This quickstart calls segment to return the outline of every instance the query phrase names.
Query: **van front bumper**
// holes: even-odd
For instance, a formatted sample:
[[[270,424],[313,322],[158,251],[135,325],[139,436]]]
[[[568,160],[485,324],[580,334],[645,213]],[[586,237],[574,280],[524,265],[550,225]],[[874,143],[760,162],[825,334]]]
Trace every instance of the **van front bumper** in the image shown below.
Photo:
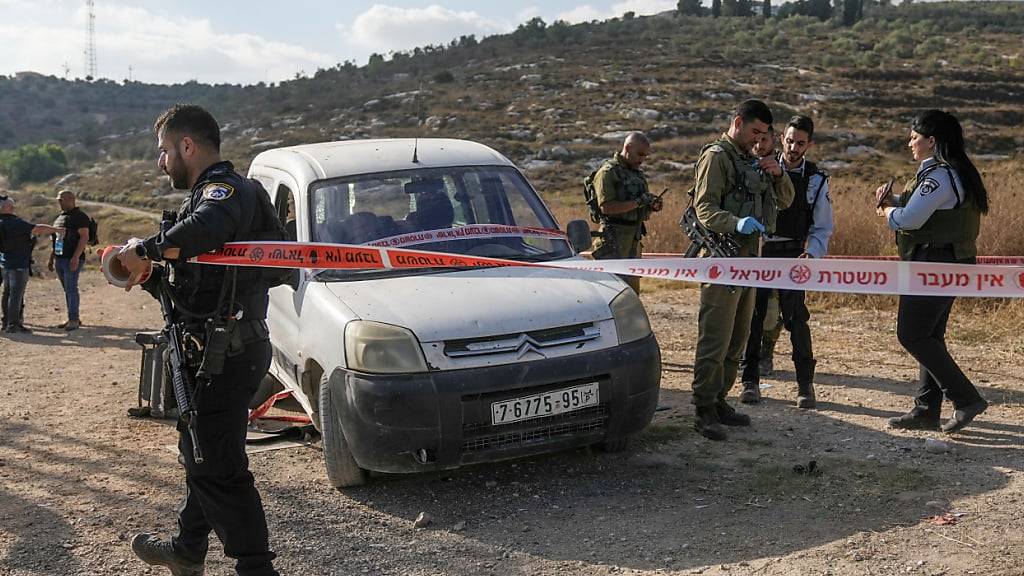
[[[454,468],[465,464],[520,457],[613,440],[641,431],[652,419],[659,395],[661,371],[660,349],[653,334],[638,341],[608,349],[571,356],[506,365],[408,375],[369,375],[338,368],[329,377],[335,413],[340,415],[343,430],[355,460],[364,469],[384,472],[401,473]],[[595,382],[599,385],[599,403],[579,410],[512,423],[491,425],[491,403]]]

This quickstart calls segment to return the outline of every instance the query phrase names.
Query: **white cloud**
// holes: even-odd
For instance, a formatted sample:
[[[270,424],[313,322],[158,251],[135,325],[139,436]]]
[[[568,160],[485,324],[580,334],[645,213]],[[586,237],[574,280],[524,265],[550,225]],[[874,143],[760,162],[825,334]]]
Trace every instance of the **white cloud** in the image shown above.
[[[478,37],[508,31],[510,26],[486,18],[473,11],[456,12],[438,5],[432,5],[425,8],[403,8],[376,4],[353,19],[351,27],[340,24],[335,26],[344,36],[344,40],[354,47],[381,52],[397,51],[430,44],[444,44],[462,35],[474,34]]]
[[[332,66],[338,59],[296,45],[273,41],[251,34],[227,32],[217,29],[206,19],[170,18],[139,8],[107,4],[96,6],[97,24],[97,66],[100,77],[120,80],[127,77],[131,66],[135,80],[165,83],[185,82],[192,79],[209,83],[254,83],[265,79],[273,81],[292,78],[300,69],[310,74],[318,67]],[[5,16],[16,10],[6,22],[18,22],[17,26],[0,24],[0,45],[5,47],[0,57],[0,75],[23,70],[34,70],[58,74],[65,62],[71,68],[70,77],[84,77],[85,11],[80,2],[48,2],[32,3],[3,0]]]
[[[633,12],[637,15],[649,15],[676,9],[678,3],[674,0],[624,0],[613,5],[607,10],[600,9],[588,4],[583,4],[571,10],[560,13],[556,19],[572,23],[588,22],[594,20],[605,20],[620,16],[627,12]]]

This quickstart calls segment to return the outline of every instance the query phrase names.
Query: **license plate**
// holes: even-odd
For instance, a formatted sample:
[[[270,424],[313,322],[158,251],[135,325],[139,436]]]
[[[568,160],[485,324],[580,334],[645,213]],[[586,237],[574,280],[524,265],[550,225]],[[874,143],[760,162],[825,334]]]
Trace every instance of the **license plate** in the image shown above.
[[[599,384],[595,382],[568,388],[534,395],[495,402],[491,404],[492,418],[492,425],[505,424],[535,418],[560,414],[599,404]]]

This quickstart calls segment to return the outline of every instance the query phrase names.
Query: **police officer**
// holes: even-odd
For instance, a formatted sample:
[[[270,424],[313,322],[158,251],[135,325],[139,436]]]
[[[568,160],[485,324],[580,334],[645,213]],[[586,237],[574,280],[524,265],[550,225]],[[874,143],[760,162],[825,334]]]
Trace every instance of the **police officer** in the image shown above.
[[[782,150],[780,160],[795,188],[795,196],[792,205],[778,213],[775,233],[765,236],[761,256],[771,258],[822,258],[827,252],[828,243],[833,231],[833,212],[828,186],[828,174],[806,159],[805,154],[813,145],[814,124],[810,117],[797,115],[790,120],[782,137]],[[813,356],[811,336],[808,324],[809,312],[805,303],[805,292],[798,290],[778,290],[778,298],[784,324],[789,332],[793,350],[792,354],[798,386],[797,408],[813,408],[816,404],[813,382],[816,362]],[[753,404],[761,401],[759,388],[761,348],[768,304],[774,290],[767,288],[757,288],[750,334],[741,364],[743,389],[740,395],[741,402]]]
[[[261,500],[248,467],[245,441],[249,401],[269,367],[271,352],[265,321],[268,299],[268,283],[253,270],[189,264],[187,260],[233,241],[257,238],[259,233],[273,226],[261,201],[270,205],[260,187],[236,173],[231,163],[220,159],[220,129],[214,117],[198,106],[177,104],[162,114],[155,123],[159,152],[159,168],[169,176],[175,188],[191,191],[178,211],[176,224],[146,239],[130,241],[117,257],[131,274],[129,290],[149,267],[149,261],[167,263],[167,271],[158,265],[143,286],[152,293],[167,274],[177,313],[194,320],[214,316],[237,318],[222,372],[196,393],[195,405],[198,416],[196,433],[204,460],[197,464],[189,434],[182,432],[179,439],[180,459],[185,465],[186,494],[178,512],[178,534],[167,541],[150,534],[139,534],[133,539],[132,549],[146,564],[167,566],[174,575],[202,576],[210,531],[220,537],[226,555],[235,559],[238,575],[269,576],[278,574],[271,564],[275,556],[269,549],[267,526]],[[189,334],[201,339],[205,333],[199,328]]]
[[[967,155],[961,125],[953,115],[939,110],[927,110],[916,119],[910,132],[909,148],[914,159],[921,162],[915,180],[908,185],[903,194],[887,197],[886,186],[879,187],[875,194],[879,202],[878,214],[885,217],[890,229],[895,230],[900,259],[911,261],[975,264],[977,251],[976,242],[980,229],[981,216],[988,211],[988,194],[980,174]],[[943,395],[952,402],[954,410],[951,418],[941,425],[942,432],[951,433],[964,427],[987,408],[988,404],[951,356],[946,346],[944,336],[954,297],[940,296],[901,296],[898,309],[897,334],[900,343],[920,364],[920,377],[914,406],[907,414],[889,419],[890,427],[907,429],[939,429]]]
[[[592,253],[594,259],[642,258],[642,237],[647,233],[644,224],[651,212],[662,211],[663,205],[661,198],[650,194],[645,174],[640,168],[650,153],[650,140],[641,132],[631,132],[626,138],[620,151],[602,165],[588,180],[592,183],[594,200],[600,213],[601,230]],[[640,289],[640,277],[629,276],[623,278],[638,294]]]
[[[760,100],[746,100],[736,109],[727,133],[703,148],[695,168],[696,175],[693,193],[693,205],[700,223],[712,231],[731,235],[740,246],[739,257],[757,256],[760,233],[774,230],[776,210],[788,207],[794,198],[793,184],[773,156],[757,159],[750,154],[752,147],[767,134],[773,119],[770,109]],[[740,358],[749,333],[754,302],[754,289],[706,284],[701,289],[693,385],[693,402],[696,407],[696,430],[710,440],[724,440],[726,435],[722,425],[745,426],[750,425],[750,417],[735,411],[726,401],[726,396],[736,377]]]

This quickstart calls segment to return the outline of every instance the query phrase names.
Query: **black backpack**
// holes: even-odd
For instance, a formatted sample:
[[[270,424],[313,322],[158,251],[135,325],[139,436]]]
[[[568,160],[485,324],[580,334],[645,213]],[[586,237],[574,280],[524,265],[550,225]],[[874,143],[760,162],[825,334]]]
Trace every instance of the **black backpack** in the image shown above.
[[[88,231],[89,235],[88,246],[95,246],[99,244],[98,235],[98,225],[95,219],[88,217]]]

